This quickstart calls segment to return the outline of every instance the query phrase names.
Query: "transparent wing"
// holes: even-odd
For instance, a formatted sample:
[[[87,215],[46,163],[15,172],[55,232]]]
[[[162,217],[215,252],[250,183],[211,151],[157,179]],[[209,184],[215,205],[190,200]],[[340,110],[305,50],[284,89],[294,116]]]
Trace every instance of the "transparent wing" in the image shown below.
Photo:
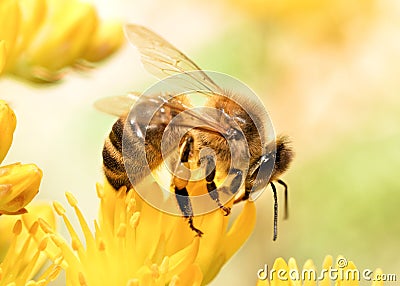
[[[233,120],[227,115],[222,118],[215,118],[215,116],[210,110],[193,108],[184,100],[182,101],[167,94],[149,95],[141,95],[138,93],[131,93],[125,96],[111,96],[100,99],[94,103],[95,108],[103,112],[119,117],[123,116],[129,113],[134,108],[138,108],[134,112],[141,114],[148,112],[155,114],[154,112],[160,111],[161,113],[165,112],[165,109],[160,107],[166,107],[174,113],[178,114],[185,111],[185,120],[173,122],[181,127],[196,128],[200,129],[204,131],[214,133],[216,132],[227,136],[232,127],[229,123],[222,124],[221,119],[226,122]]]
[[[123,96],[113,96],[102,98],[98,100],[94,103],[94,107],[98,110],[115,116],[120,117],[128,113],[132,107],[139,98],[140,94],[132,92],[127,95]]]
[[[205,90],[209,91],[220,92],[221,88],[204,72],[192,61],[180,51],[167,41],[160,36],[148,29],[142,26],[133,24],[128,24],[124,26],[125,34],[129,42],[135,46],[139,51],[141,55],[141,60],[146,70],[160,79],[164,79],[166,77],[179,74],[184,74],[186,75],[180,78],[182,82],[180,84],[186,88],[190,88],[193,90]],[[195,73],[189,73],[192,71],[200,71]]]

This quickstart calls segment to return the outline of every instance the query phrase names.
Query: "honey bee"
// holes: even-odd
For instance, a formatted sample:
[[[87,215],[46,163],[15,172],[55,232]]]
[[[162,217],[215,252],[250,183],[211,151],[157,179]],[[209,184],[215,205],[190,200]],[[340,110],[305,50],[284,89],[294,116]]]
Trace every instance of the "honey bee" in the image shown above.
[[[189,85],[192,90],[205,90],[205,106],[217,112],[203,112],[199,109],[193,109],[189,98],[184,94],[177,95],[162,93],[139,96],[133,93],[126,96],[115,96],[101,99],[94,104],[98,109],[119,117],[105,142],[103,150],[103,170],[108,181],[117,190],[124,186],[129,190],[161,165],[166,156],[177,153],[171,184],[171,188],[175,194],[180,211],[192,230],[199,236],[204,233],[193,224],[194,214],[188,188],[192,167],[203,166],[205,174],[203,182],[210,197],[226,216],[231,212],[220,199],[221,192],[226,191],[233,195],[235,204],[248,199],[252,193],[271,185],[274,197],[274,228],[273,241],[277,238],[278,205],[275,182],[283,185],[285,197],[285,217],[287,217],[287,185],[279,178],[288,168],[294,153],[286,136],[278,136],[268,143],[263,139],[270,126],[264,122],[263,106],[232,92],[228,92],[213,81],[211,77],[186,56],[163,38],[143,26],[128,24],[125,28],[125,34],[129,42],[135,46],[141,55],[141,60],[145,68],[152,74],[161,79],[176,75],[183,75],[182,85]],[[170,128],[168,127],[182,113],[186,113],[196,124],[181,119]],[[218,177],[229,177],[228,189],[217,186]],[[248,159],[248,167],[244,168],[233,159],[233,155]],[[123,156],[123,137],[129,141],[128,156]],[[147,121],[137,114],[157,110],[146,117]],[[214,150],[214,156],[203,152],[207,148]],[[246,148],[239,144],[243,141],[247,142]],[[136,113],[129,112],[134,104]],[[169,129],[169,136],[162,136]]]

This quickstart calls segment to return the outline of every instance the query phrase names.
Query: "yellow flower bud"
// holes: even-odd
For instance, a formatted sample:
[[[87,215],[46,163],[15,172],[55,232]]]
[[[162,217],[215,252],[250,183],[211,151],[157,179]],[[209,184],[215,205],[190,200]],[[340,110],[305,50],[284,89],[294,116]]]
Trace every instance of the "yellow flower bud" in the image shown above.
[[[121,23],[117,22],[104,22],[99,24],[95,34],[93,35],[92,39],[83,56],[84,59],[90,62],[96,62],[102,60],[107,57],[114,53],[124,42],[124,37],[122,29]]]
[[[0,167],[0,214],[20,214],[26,212],[25,207],[35,196],[38,192],[42,176],[42,172],[35,164],[23,164],[17,163],[11,165]]]
[[[16,117],[12,109],[8,105],[4,100],[0,100],[0,135],[1,133],[0,142],[0,163],[2,162],[8,151],[11,145],[13,137],[13,133],[15,129],[16,125]],[[1,66],[1,42],[0,44],[0,68]]]

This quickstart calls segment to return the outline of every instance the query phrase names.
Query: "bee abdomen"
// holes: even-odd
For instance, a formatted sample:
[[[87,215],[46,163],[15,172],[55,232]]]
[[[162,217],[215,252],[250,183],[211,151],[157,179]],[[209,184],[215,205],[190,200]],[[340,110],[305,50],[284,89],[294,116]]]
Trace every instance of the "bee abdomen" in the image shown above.
[[[111,142],[110,138],[106,138],[102,153],[104,166],[111,171],[118,172],[125,172],[124,161],[123,163],[122,153],[114,147],[114,146]]]
[[[118,152],[122,153],[122,141],[124,126],[125,119],[121,118],[119,118],[114,124],[110,133],[109,136],[110,141],[115,149],[119,151]]]
[[[104,173],[109,183],[117,190],[121,188],[122,186],[126,186],[128,189],[131,188],[131,184],[125,170],[124,163],[119,161],[119,159],[112,155],[107,148],[105,143],[103,150],[103,167]]]
[[[122,137],[124,125],[124,119],[120,118],[114,124],[108,138],[105,141],[102,154],[103,158],[103,167],[106,178],[113,187],[118,190],[120,187],[125,186],[130,187],[131,185],[125,169],[124,162],[122,154]]]

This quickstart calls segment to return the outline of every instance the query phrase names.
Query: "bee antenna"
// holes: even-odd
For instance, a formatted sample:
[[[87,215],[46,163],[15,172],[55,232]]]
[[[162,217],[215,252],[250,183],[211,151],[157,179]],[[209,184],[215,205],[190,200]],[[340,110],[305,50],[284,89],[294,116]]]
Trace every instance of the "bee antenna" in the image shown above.
[[[273,241],[276,241],[277,237],[277,233],[278,215],[278,207],[277,194],[275,185],[271,182],[270,183],[272,188],[274,200],[274,216],[273,220],[274,222],[273,231],[274,229],[273,237]]]
[[[284,187],[284,209],[285,207],[284,214],[284,219],[288,219],[289,214],[288,213],[288,188],[287,184],[283,181],[279,179],[276,181]]]

